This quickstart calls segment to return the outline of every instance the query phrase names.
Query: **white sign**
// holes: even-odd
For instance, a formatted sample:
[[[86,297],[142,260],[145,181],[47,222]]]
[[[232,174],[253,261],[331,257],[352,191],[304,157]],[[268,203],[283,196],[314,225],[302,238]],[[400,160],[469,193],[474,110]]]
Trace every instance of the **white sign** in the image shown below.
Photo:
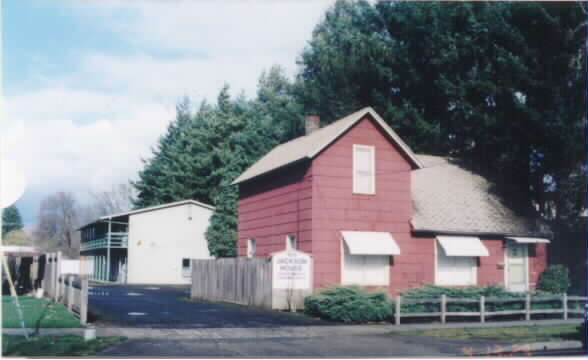
[[[311,282],[311,268],[312,260],[310,255],[296,250],[287,251],[276,253],[272,255],[273,273],[273,289],[310,289],[312,285]]]

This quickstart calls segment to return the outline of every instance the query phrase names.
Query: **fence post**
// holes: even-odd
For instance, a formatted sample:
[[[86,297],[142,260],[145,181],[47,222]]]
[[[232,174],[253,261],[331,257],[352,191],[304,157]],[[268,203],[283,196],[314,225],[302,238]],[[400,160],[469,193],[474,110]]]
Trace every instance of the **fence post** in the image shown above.
[[[54,265],[53,265],[55,260],[54,258],[54,254],[52,253],[48,253],[47,256],[47,262],[46,264],[47,268],[46,270],[47,274],[48,292],[48,296],[51,300],[52,299],[54,298],[55,290],[55,284]]]
[[[396,325],[400,325],[401,319],[401,297],[399,294],[397,297],[396,295],[395,308],[395,321]]]
[[[482,295],[480,298],[479,308],[480,312],[480,319],[481,323],[484,323],[485,321],[485,296]]]
[[[447,295],[443,294],[441,296],[441,321],[444,325],[446,322],[446,300],[447,302],[446,296]]]
[[[74,293],[73,280],[73,275],[69,275],[68,277],[67,298],[67,306],[69,311],[72,311],[73,305],[73,297]]]
[[[88,301],[88,277],[86,276],[80,276],[80,283],[81,287],[80,296],[80,320],[83,325],[87,323]]]
[[[57,301],[58,281],[57,260],[57,253],[54,253],[53,256],[52,265],[52,269],[53,285],[52,289],[53,301]]]
[[[55,290],[55,302],[59,302],[60,295],[60,285],[59,281],[60,275],[61,255],[61,251],[58,251],[56,257],[55,265],[56,285],[57,285]]]
[[[51,296],[55,301],[57,283],[56,272],[55,268],[56,260],[56,253],[52,253],[51,256]]]
[[[567,293],[563,293],[562,297],[563,313],[563,319],[566,320],[568,319],[568,304]]]
[[[525,319],[526,321],[530,321],[531,319],[531,295],[529,294],[527,294],[525,300]]]

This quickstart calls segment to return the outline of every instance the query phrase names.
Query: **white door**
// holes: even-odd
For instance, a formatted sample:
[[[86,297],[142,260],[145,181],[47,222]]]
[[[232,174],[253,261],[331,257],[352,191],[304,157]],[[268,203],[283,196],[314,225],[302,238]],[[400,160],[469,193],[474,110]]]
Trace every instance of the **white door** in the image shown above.
[[[528,290],[528,267],[527,244],[519,244],[510,241],[507,242],[506,263],[506,281],[508,290],[520,292]]]

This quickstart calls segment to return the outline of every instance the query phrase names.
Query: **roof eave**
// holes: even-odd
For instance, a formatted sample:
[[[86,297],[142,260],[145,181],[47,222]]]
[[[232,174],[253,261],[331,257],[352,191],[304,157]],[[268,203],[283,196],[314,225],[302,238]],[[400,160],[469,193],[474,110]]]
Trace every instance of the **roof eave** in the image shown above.
[[[309,158],[313,159],[320,153],[338,139],[368,114],[382,128],[393,141],[396,144],[400,147],[401,151],[408,159],[414,169],[418,169],[425,168],[418,158],[410,148],[396,133],[393,129],[389,127],[386,123],[377,113],[373,108],[367,107],[364,111],[358,112],[354,120],[344,127],[326,143],[322,145],[309,154]]]
[[[264,177],[275,172],[281,171],[282,170],[293,166],[303,162],[306,161],[310,160],[310,158],[306,156],[301,158],[300,158],[283,165],[264,172],[251,177],[246,178],[242,179],[238,178],[231,183],[231,185],[236,185],[246,183],[259,178]]]
[[[102,216],[91,222],[84,225],[75,231],[79,231],[83,229],[96,223],[102,222],[108,220],[119,217],[128,216],[134,215],[146,212],[155,211],[168,208],[177,206],[181,206],[190,204],[202,207],[203,208],[214,211],[216,207],[194,200],[180,200],[180,201],[143,208],[120,213],[113,214]]]
[[[254,167],[261,159],[252,165],[231,183],[231,185],[237,185],[254,179],[295,163],[302,160],[309,159],[313,159],[317,156],[348,131],[352,127],[368,115],[378,124],[389,137],[389,140],[400,148],[400,152],[405,156],[413,169],[419,169],[424,168],[424,166],[410,148],[386,123],[371,107],[367,107],[347,116],[349,123],[340,129],[326,141],[312,149],[303,157],[280,166],[252,176],[244,177],[248,170]],[[340,121],[345,119],[340,119]]]
[[[542,237],[552,239],[553,235],[549,233],[529,232],[502,232],[482,231],[460,230],[451,230],[429,229],[425,228],[417,229],[412,228],[412,233],[416,234],[427,235],[450,235],[465,236],[500,237]]]

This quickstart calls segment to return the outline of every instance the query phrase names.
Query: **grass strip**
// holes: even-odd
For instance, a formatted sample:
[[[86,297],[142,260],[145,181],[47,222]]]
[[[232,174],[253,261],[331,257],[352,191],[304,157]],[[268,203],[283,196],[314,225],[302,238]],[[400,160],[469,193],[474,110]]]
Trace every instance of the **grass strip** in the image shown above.
[[[92,340],[84,341],[83,337],[70,335],[60,336],[36,336],[27,341],[23,336],[11,335],[2,335],[2,356],[25,356],[29,357],[36,356],[50,357],[63,356],[91,356],[102,350],[126,340],[126,338],[113,336],[105,337],[98,337]]]
[[[392,332],[395,334],[416,335],[448,339],[458,339],[462,340],[475,339],[495,340],[512,341],[516,342],[521,341],[549,341],[572,340],[580,340],[578,330],[578,325],[572,324],[562,324],[560,325],[537,325],[491,328],[450,328],[422,330],[396,331]]]
[[[76,317],[70,312],[62,304],[54,303],[47,299],[43,298],[39,299],[34,297],[26,296],[22,296],[18,298],[21,306],[25,322],[25,326],[29,328],[82,328],[84,327]],[[10,296],[2,296],[2,328],[19,328],[21,327],[13,298]]]

